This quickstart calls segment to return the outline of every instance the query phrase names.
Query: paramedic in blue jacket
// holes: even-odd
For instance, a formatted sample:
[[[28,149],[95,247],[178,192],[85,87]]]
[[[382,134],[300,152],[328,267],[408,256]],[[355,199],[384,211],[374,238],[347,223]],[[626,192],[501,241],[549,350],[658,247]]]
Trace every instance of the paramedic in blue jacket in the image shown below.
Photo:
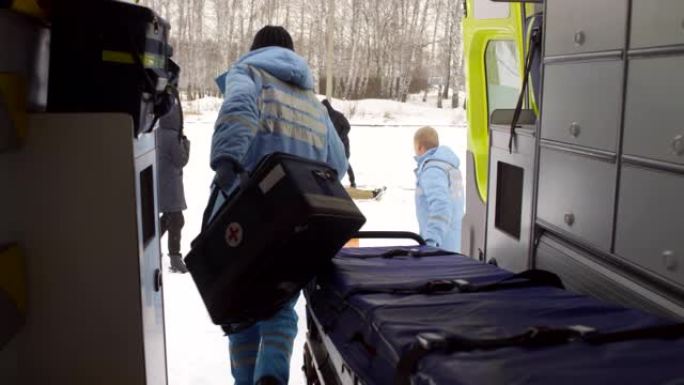
[[[266,26],[256,34],[250,52],[238,60],[227,73],[217,79],[218,85],[224,95],[224,100],[215,125],[211,153],[211,166],[216,172],[216,182],[226,193],[235,187],[236,179],[234,163],[238,163],[250,172],[264,156],[274,152],[284,152],[328,163],[336,170],[341,180],[348,167],[344,148],[327,113],[313,92],[314,83],[310,69],[305,60],[294,52],[292,37],[283,27]],[[229,335],[231,369],[236,385],[252,385],[287,384],[289,377],[289,362],[292,352],[292,347],[297,331],[297,316],[294,309],[295,298],[269,320],[261,321],[248,329]]]
[[[439,145],[439,139],[437,131],[431,127],[423,127],[416,131],[414,138],[414,146],[416,157],[417,167],[415,171],[417,180],[415,197],[416,205],[416,211],[421,235],[429,245],[438,247],[449,251],[460,252],[461,224],[464,211],[464,194],[461,174],[459,169],[460,161],[456,154],[448,147]]]

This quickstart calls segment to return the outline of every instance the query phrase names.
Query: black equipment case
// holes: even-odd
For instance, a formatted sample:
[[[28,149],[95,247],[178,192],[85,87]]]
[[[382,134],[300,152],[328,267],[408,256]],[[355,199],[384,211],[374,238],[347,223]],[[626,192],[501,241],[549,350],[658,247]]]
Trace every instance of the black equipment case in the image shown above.
[[[109,0],[71,0],[55,5],[53,11],[48,99],[48,110],[54,112],[122,112],[130,114],[134,120],[135,135],[151,130],[156,120],[167,111],[169,95],[167,91],[168,74],[167,62],[173,51],[168,44],[169,24],[152,10],[135,4]]]
[[[192,244],[192,248],[185,261],[204,301],[213,322],[224,327],[227,333],[235,332],[273,315],[326,266],[332,258],[365,222],[365,218],[348,195],[338,180],[337,173],[326,164],[276,152],[268,156],[259,164],[253,174],[236,193],[232,194]],[[209,212],[213,205],[210,199]]]

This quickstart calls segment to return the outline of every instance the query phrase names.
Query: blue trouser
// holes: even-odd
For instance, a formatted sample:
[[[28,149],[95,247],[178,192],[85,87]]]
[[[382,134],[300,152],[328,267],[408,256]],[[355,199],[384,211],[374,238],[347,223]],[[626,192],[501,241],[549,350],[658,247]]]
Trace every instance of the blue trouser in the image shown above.
[[[247,329],[229,335],[229,348],[232,374],[235,380],[235,385],[251,385],[264,376],[271,376],[280,381],[281,384],[287,384],[289,379],[290,359],[292,354],[293,344],[297,331],[297,325],[298,317],[294,309],[298,296],[286,305],[270,319],[259,322]]]

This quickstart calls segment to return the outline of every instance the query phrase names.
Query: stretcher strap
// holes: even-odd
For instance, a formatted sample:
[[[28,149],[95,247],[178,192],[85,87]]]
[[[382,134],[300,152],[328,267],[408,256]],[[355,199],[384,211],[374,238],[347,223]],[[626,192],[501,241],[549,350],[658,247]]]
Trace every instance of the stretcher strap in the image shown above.
[[[425,247],[426,243],[425,241],[421,236],[417,234],[412,232],[400,231],[360,231],[355,234],[353,238],[370,239],[409,239],[414,241],[420,245]]]
[[[422,250],[418,248],[395,248],[375,253],[365,253],[362,255],[357,255],[343,251],[338,253],[346,258],[365,259],[381,258],[388,259],[399,257],[409,257],[416,258],[457,255],[459,254],[439,249]]]
[[[597,345],[643,339],[675,339],[684,337],[684,324],[671,324],[607,333],[599,333],[595,329],[584,326],[573,326],[565,328],[555,328],[537,327],[531,328],[521,334],[506,338],[492,339],[471,339],[455,335],[447,336],[436,333],[424,333],[417,336],[417,340],[402,356],[398,364],[395,380],[395,385],[410,385],[411,377],[420,361],[429,354],[438,352],[447,354],[457,352],[464,352],[476,350],[491,350],[511,347],[530,348],[536,348],[549,347],[578,342],[586,343],[590,345]]]
[[[493,283],[481,285],[474,285],[463,279],[454,279],[432,280],[416,287],[400,288],[372,287],[358,287],[351,290],[343,297],[346,301],[351,295],[362,294],[369,294],[382,293],[402,295],[421,294],[427,295],[441,293],[456,291],[462,293],[473,293],[540,286],[547,286],[559,288],[564,288],[562,282],[558,276],[550,272],[542,270],[532,269],[511,276]]]

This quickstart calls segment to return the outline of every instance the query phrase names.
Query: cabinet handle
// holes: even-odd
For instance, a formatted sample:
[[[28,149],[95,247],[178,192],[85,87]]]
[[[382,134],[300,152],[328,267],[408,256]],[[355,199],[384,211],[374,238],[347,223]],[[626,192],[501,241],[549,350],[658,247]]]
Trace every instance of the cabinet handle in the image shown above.
[[[163,284],[162,279],[162,275],[160,269],[155,269],[154,274],[153,281],[154,279],[154,291],[158,293],[161,289]]]
[[[678,135],[673,139],[672,144],[671,143],[673,153],[679,156],[680,156],[684,155],[684,135]]]
[[[568,226],[572,226],[575,222],[575,215],[571,213],[566,213],[564,216],[564,221]]]
[[[662,253],[663,261],[665,266],[668,271],[673,271],[677,270],[678,266],[678,259],[674,252],[670,250],[667,250]]]
[[[576,122],[574,122],[570,124],[569,128],[569,132],[572,137],[577,138],[580,134],[581,130],[580,125]]]
[[[574,41],[576,46],[582,46],[585,42],[586,39],[584,31],[580,30],[574,34]]]

